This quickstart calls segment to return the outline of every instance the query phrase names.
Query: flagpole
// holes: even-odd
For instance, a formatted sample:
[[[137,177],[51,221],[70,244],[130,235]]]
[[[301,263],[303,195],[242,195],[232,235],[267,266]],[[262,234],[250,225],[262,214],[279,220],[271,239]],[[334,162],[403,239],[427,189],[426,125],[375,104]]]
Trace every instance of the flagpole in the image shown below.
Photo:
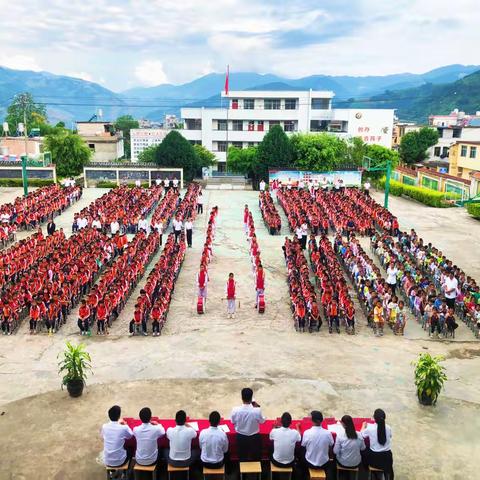
[[[228,150],[229,130],[229,96],[228,98],[229,92],[229,65],[227,65],[226,89],[226,100],[227,98],[226,105],[227,110],[226,115],[226,160],[227,162],[228,154]]]

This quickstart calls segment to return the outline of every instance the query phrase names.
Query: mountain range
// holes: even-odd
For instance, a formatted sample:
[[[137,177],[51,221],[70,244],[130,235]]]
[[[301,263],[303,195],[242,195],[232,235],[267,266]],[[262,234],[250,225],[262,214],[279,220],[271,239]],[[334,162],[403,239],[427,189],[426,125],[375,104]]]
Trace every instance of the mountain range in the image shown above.
[[[298,89],[331,90],[335,92],[334,105],[342,107],[396,108],[398,117],[407,120],[424,121],[430,112],[445,113],[456,107],[469,111],[480,109],[480,73],[480,65],[447,65],[422,74],[403,73],[383,76],[345,76],[313,75],[296,79],[292,79],[270,74],[261,74],[250,72],[230,72],[230,90],[287,90]],[[0,119],[4,117],[7,108],[15,94],[27,91],[31,93],[37,102],[46,104],[50,121],[55,122],[61,120],[68,124],[77,120],[88,120],[100,107],[103,111],[103,118],[111,120],[123,114],[131,114],[135,117],[161,121],[167,112],[179,115],[181,106],[220,106],[220,91],[224,88],[225,74],[212,73],[180,85],[164,84],[152,87],[139,87],[116,93],[98,84],[80,79],[43,72],[21,71],[0,67]]]

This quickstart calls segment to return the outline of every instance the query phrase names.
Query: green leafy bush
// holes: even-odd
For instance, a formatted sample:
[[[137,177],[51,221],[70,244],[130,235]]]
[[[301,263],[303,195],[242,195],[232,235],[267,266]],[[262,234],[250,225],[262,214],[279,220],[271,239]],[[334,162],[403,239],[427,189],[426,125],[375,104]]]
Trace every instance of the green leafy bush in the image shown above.
[[[444,383],[447,379],[445,372],[445,367],[439,363],[445,359],[441,356],[431,356],[430,353],[423,353],[419,355],[417,362],[413,362],[415,369],[414,371],[415,385],[417,389],[417,395],[420,402],[425,405],[435,405],[438,397],[443,387]]]
[[[390,184],[390,193],[395,196],[401,196],[403,195],[409,197],[426,205],[439,208],[452,206],[448,202],[445,193],[422,187],[407,185],[391,179]],[[448,195],[448,199],[452,200],[461,198],[460,195],[449,192]],[[378,185],[381,188],[385,188],[385,176],[379,180]]]
[[[113,188],[117,187],[117,183],[112,181],[99,181],[96,185],[97,188]]]
[[[475,218],[480,219],[480,203],[470,203],[472,204],[467,204],[467,212],[472,216]]]
[[[22,179],[12,178],[4,178],[0,180],[0,187],[19,187],[19,188],[23,187],[23,183]],[[28,179],[28,187],[41,187],[51,185],[55,182],[51,179]]]

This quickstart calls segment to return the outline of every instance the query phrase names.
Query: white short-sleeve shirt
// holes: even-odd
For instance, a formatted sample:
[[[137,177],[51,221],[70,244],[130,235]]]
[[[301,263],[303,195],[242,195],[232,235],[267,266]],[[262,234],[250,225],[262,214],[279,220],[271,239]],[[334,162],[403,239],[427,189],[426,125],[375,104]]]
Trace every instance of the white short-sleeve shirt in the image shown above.
[[[167,429],[167,437],[170,442],[170,448],[169,455],[170,459],[180,461],[190,460],[191,454],[191,442],[197,436],[196,432],[193,428],[182,425],[178,425]]]
[[[284,464],[288,464],[294,461],[294,455],[296,443],[301,441],[301,436],[298,431],[290,428],[280,427],[281,428],[276,428],[271,431],[269,437],[274,443],[274,448],[273,457],[275,461]]]

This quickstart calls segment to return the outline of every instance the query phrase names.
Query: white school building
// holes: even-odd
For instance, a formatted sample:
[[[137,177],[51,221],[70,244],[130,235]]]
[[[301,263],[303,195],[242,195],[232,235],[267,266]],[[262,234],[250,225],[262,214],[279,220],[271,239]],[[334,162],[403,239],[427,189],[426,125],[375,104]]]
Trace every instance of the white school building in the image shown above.
[[[390,148],[392,143],[392,134],[394,115],[394,109],[332,109],[334,93],[330,91],[310,91],[229,91],[228,96],[222,91],[223,108],[182,108],[180,113],[185,127],[178,131],[193,144],[201,144],[214,153],[218,160],[218,169],[224,171],[226,164],[226,152],[229,146],[244,148],[258,145],[271,126],[280,125],[286,133],[328,132],[344,138],[361,137],[367,144],[377,144]]]

